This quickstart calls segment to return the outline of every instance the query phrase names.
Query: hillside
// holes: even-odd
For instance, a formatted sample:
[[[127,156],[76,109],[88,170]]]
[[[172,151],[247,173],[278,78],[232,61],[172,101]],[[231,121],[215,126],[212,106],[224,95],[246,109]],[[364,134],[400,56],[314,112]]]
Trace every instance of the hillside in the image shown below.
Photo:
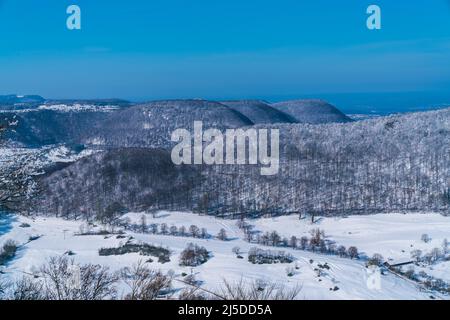
[[[253,123],[247,117],[224,105],[216,102],[201,100],[169,100],[165,101],[157,101],[128,108],[113,114],[96,127],[89,131],[83,141],[87,144],[101,145],[112,147],[167,147],[170,143],[171,135],[174,130],[181,128],[189,130],[193,129],[194,121],[202,121],[205,128],[211,127],[221,130],[252,125]]]
[[[83,135],[109,116],[107,110],[95,110],[81,109],[77,111],[72,110],[65,112],[66,105],[53,105],[51,106],[45,106],[41,109],[37,109],[33,111],[21,112],[4,112],[0,114],[2,118],[2,123],[7,126],[9,130],[5,134],[5,138],[13,144],[17,144],[29,147],[37,147],[47,145],[63,143],[78,143]]]
[[[280,170],[278,175],[266,177],[261,175],[258,166],[166,166],[159,168],[153,164],[148,164],[145,155],[154,153],[150,148],[143,153],[131,153],[134,164],[145,167],[141,171],[129,172],[129,151],[125,149],[107,151],[105,160],[96,156],[82,160],[40,181],[44,192],[31,207],[42,212],[80,213],[84,210],[103,210],[118,200],[113,196],[112,189],[122,194],[121,205],[130,211],[136,208],[187,209],[215,215],[237,215],[241,214],[254,215],[300,213],[313,213],[323,215],[361,214],[394,211],[448,211],[450,203],[450,165],[450,120],[450,109],[445,110],[387,117],[353,123],[318,125],[292,124],[274,125],[281,133]],[[163,196],[136,198],[130,195],[151,192],[146,182],[153,179],[167,181],[165,193],[178,195],[169,202]],[[203,177],[186,181],[185,176],[191,176],[193,168]],[[176,181],[165,177],[162,172],[170,177],[174,175],[178,177]],[[170,156],[168,151],[165,161],[170,162]],[[178,186],[187,186],[183,191],[178,190]],[[99,187],[89,190],[90,185]],[[115,169],[109,171],[112,164]]]
[[[45,102],[45,98],[37,95],[26,95],[22,96],[16,95],[0,95],[0,110],[18,110],[30,107],[35,107]]]
[[[180,205],[189,199],[191,186],[200,180],[196,168],[190,167],[177,167],[172,162],[168,151],[156,149],[121,148],[99,153],[82,159],[67,167],[43,177],[40,184],[41,190],[40,196],[34,200],[38,206],[36,210],[42,213],[56,213],[60,215],[66,215],[68,210],[76,216],[82,215],[104,219],[110,219],[124,210],[148,208],[155,205],[165,207],[175,204]],[[70,190],[74,193],[61,195]]]
[[[128,101],[114,99],[82,100],[46,100],[42,98],[42,101],[36,98],[36,102],[32,102],[31,98],[27,98],[27,102],[11,105],[6,105],[0,106],[0,125],[8,129],[5,134],[4,138],[14,145],[19,145],[27,147],[38,147],[48,145],[64,143],[75,144],[81,142],[81,138],[94,127],[109,117],[109,113],[125,108],[131,105]]]

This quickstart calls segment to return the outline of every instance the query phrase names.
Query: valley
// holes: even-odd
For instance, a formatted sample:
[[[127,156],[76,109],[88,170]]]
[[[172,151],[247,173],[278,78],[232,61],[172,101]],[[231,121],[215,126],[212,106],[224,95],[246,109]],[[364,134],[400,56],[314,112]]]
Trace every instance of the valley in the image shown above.
[[[128,224],[141,224],[143,216],[147,226],[154,224],[180,227],[194,225],[205,228],[210,236],[204,239],[183,235],[142,233],[136,230],[118,233],[120,228],[113,229],[109,226],[96,225],[89,228],[84,221],[71,221],[50,217],[17,217],[8,233],[0,236],[0,246],[8,239],[12,239],[23,245],[18,251],[17,255],[2,271],[7,278],[20,278],[24,275],[39,273],[37,268],[53,256],[70,255],[78,264],[93,263],[109,267],[113,272],[130,266],[141,260],[150,268],[171,274],[173,278],[173,295],[177,295],[187,286],[184,282],[187,276],[194,275],[198,286],[208,292],[220,293],[225,278],[229,283],[272,282],[291,288],[297,286],[301,288],[297,299],[449,299],[443,294],[429,290],[425,290],[419,285],[401,278],[389,272],[380,275],[380,288],[374,289],[367,286],[369,274],[365,265],[366,259],[350,259],[284,247],[276,248],[292,255],[294,259],[293,263],[253,264],[248,261],[247,257],[252,248],[271,249],[264,246],[248,243],[234,220],[225,220],[183,212],[171,212],[164,211],[151,213],[129,213],[120,218]],[[315,228],[324,228],[328,240],[336,240],[338,244],[354,245],[359,248],[361,256],[370,255],[374,252],[381,252],[387,260],[401,258],[403,249],[410,251],[410,243],[425,250],[439,244],[440,239],[450,236],[450,219],[437,215],[413,215],[410,222],[395,213],[338,220],[334,218],[324,218],[315,225],[302,220],[295,224],[294,217],[281,217],[273,220],[259,219],[247,221],[257,229],[302,236]],[[99,249],[110,247],[119,247],[129,240],[135,244],[144,243],[164,247],[170,251],[170,262],[162,263],[137,253],[130,253],[118,256],[99,256]],[[194,267],[182,267],[179,263],[180,254],[189,242],[205,247],[211,253],[207,263]],[[416,235],[429,230],[434,243],[424,245]],[[371,235],[381,227],[383,235],[373,241],[363,235]],[[81,231],[109,230],[98,235],[79,235]],[[226,241],[215,238],[221,229],[225,229],[227,237]],[[122,283],[119,291],[125,294],[128,288]],[[239,246],[240,259],[233,251]],[[36,240],[28,242],[31,236],[39,236]],[[410,231],[398,234],[402,227]]]

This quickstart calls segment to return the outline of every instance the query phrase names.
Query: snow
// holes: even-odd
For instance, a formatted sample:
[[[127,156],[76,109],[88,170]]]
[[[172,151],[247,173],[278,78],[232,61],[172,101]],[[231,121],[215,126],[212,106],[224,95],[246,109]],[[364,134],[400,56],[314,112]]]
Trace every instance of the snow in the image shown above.
[[[302,288],[298,299],[428,299],[431,293],[422,291],[413,283],[389,273],[381,277],[381,290],[371,290],[367,285],[367,270],[363,261],[352,260],[285,248],[279,249],[292,254],[297,260],[291,264],[255,265],[248,262],[246,255],[250,248],[255,246],[244,241],[243,236],[233,220],[223,220],[208,216],[201,216],[185,212],[169,212],[163,211],[156,214],[132,213],[123,216],[138,224],[141,218],[145,214],[147,224],[155,223],[189,227],[192,223],[201,228],[206,228],[211,235],[215,235],[223,227],[231,241],[221,241],[215,238],[201,239],[177,236],[142,234],[127,231],[125,235],[134,237],[134,242],[141,242],[168,247],[172,253],[170,262],[162,264],[155,260],[148,266],[166,272],[173,270],[175,275],[174,287],[179,288],[186,286],[176,280],[182,279],[182,272],[190,274],[192,270],[205,289],[219,290],[224,278],[231,283],[242,279],[246,281],[262,279],[284,284],[291,287],[298,285]],[[19,251],[17,256],[5,269],[6,275],[13,278],[21,276],[25,272],[31,272],[52,256],[61,255],[70,250],[76,254],[72,257],[79,263],[93,263],[108,266],[114,271],[132,265],[144,257],[137,254],[128,254],[120,256],[98,256],[98,250],[103,247],[117,247],[128,239],[118,239],[114,236],[76,236],[85,221],[68,221],[58,218],[38,217],[32,218],[18,217],[11,224],[12,229],[6,234],[0,236],[0,245],[10,238],[24,245]],[[323,219],[318,225],[344,244],[351,244],[371,251],[383,243],[386,247],[385,252],[397,252],[399,248],[412,241],[419,247],[415,240],[424,230],[428,230],[430,235],[437,238],[444,236],[448,221],[437,215],[429,215],[427,219],[417,216],[412,216],[408,219],[395,215],[356,217],[344,219]],[[291,216],[272,219],[251,220],[259,228],[275,229],[281,233],[296,233],[307,232],[312,226]],[[212,253],[212,258],[203,265],[193,268],[179,266],[178,256],[190,241],[205,247]],[[314,268],[326,262],[332,268],[319,278]],[[237,259],[231,249],[236,246],[240,247],[245,259]],[[287,277],[286,267],[299,267],[293,277]],[[403,226],[410,232],[400,232],[394,239],[394,229]],[[27,243],[30,236],[42,235],[38,240]],[[19,226],[24,221],[32,226],[26,229]],[[344,233],[345,225],[353,230],[352,234]],[[331,291],[335,286],[339,287],[339,291]],[[390,226],[390,231],[379,229]],[[390,236],[383,241],[383,236]]]
[[[70,163],[91,155],[99,151],[100,150],[85,149],[77,153],[65,146],[57,145],[51,145],[40,148],[0,148],[0,168],[5,168],[11,165],[19,163],[24,163],[25,167],[36,174],[41,173],[41,169],[51,164],[58,163]]]
[[[76,153],[71,150],[65,146],[60,146],[53,148],[46,154],[47,160],[53,163],[69,163],[74,162],[80,159],[91,155],[100,151],[89,149],[85,149],[78,153]]]
[[[86,104],[81,104],[77,103],[75,104],[57,104],[41,105],[36,108],[31,108],[16,110],[10,110],[6,109],[4,110],[0,110],[0,113],[19,113],[36,112],[44,110],[48,110],[58,112],[109,112],[114,111],[120,109],[120,107],[113,105],[103,105],[105,106]]]
[[[62,104],[59,104],[55,105],[43,105],[39,106],[38,110],[49,110],[63,112],[75,112],[96,111],[96,112],[100,111],[104,111],[104,112],[117,110],[120,108],[119,107],[112,105],[99,106],[95,105],[83,104],[76,104],[70,105]]]

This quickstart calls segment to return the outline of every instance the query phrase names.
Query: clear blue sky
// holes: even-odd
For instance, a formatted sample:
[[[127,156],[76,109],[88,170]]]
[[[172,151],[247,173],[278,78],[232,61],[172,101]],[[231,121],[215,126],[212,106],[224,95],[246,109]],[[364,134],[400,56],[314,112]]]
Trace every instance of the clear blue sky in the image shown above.
[[[116,97],[136,100],[147,99],[189,97],[218,98],[253,97],[350,92],[418,91],[450,91],[450,0],[382,1],[344,0],[340,1],[324,0],[257,0],[142,0],[120,1],[94,0],[0,0],[0,93],[37,94],[53,98],[85,98]],[[381,5],[383,29],[379,31],[369,31],[366,27],[366,9],[371,3]],[[82,31],[70,31],[66,29],[66,7],[71,4],[78,4],[82,11]]]

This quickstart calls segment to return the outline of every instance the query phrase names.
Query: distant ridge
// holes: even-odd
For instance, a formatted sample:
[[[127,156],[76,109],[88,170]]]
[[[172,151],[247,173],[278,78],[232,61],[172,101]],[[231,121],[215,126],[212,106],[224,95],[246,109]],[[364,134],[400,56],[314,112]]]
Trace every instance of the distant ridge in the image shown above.
[[[134,104],[129,101],[121,99],[51,99],[45,101],[46,106],[47,105],[62,104],[70,105],[79,104],[85,105],[100,106],[111,106],[111,105],[119,107],[126,107]]]
[[[327,123],[340,123],[351,122],[352,120],[334,106],[325,101],[321,100],[307,99],[309,100],[295,100],[276,103],[272,104],[271,106],[276,109],[287,114],[296,119],[298,123],[320,124]]]
[[[242,114],[251,120],[255,124],[262,124],[285,123],[295,123],[296,121],[293,117],[270,106],[269,103],[259,100],[233,100],[229,101],[225,101],[221,102],[229,107],[234,110]]]
[[[306,123],[311,124],[338,123],[353,121],[329,103],[319,100],[297,100],[271,104],[261,100],[239,100],[218,102],[198,99],[182,100],[162,100],[139,104],[134,104],[128,101],[119,99],[46,99],[40,96],[25,96],[9,95],[0,97],[0,112],[2,116],[0,123],[9,129],[5,135],[8,140],[27,146],[38,146],[62,143],[77,143],[90,145],[116,147],[139,147],[166,148],[174,144],[170,140],[171,134],[175,129],[182,128],[192,131],[194,121],[202,121],[204,126],[221,130],[259,125]]]
[[[24,96],[12,94],[10,95],[0,95],[0,106],[3,105],[27,104],[36,103],[43,103],[46,99],[38,95],[24,95]]]
[[[164,100],[160,101],[155,101],[135,106],[112,113],[108,118],[90,131],[84,142],[90,144],[119,147],[167,147],[170,143],[171,133],[176,129],[181,128],[189,130],[193,129],[194,121],[202,121],[205,127],[216,128],[220,130],[224,130],[230,128],[236,128],[253,125],[253,122],[245,116],[223,104],[217,102],[204,100]]]

